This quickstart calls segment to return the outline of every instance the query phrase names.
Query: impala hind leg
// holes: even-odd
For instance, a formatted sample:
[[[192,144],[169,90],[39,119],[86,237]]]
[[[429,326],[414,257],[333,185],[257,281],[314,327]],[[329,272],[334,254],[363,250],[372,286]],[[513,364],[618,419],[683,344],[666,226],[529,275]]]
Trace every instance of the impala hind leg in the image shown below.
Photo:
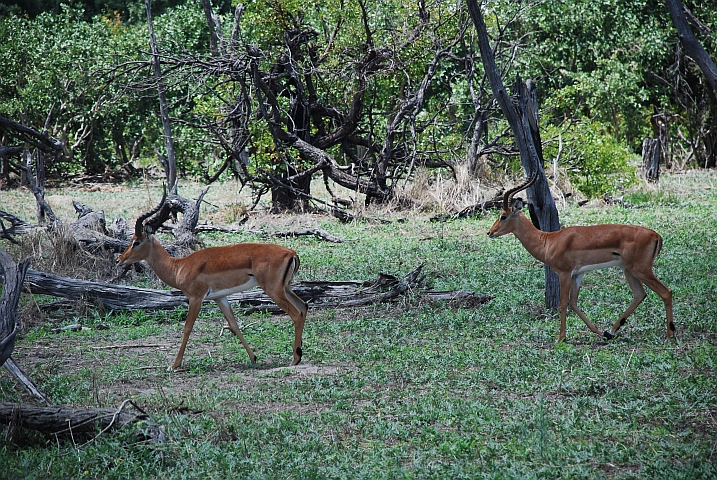
[[[290,365],[296,365],[300,363],[303,354],[302,345],[302,340],[304,325],[308,310],[306,303],[291,289],[291,281],[299,265],[299,258],[294,256],[284,268],[284,277],[280,279],[265,275],[260,271],[255,271],[255,278],[264,292],[285,312],[290,316],[294,324],[295,332],[295,337],[293,347],[293,358]]]
[[[296,365],[300,363],[303,353],[302,347],[303,343],[303,331],[308,310],[305,302],[291,289],[289,285],[285,285],[283,289],[276,294],[267,292],[279,307],[287,313],[291,317],[294,324],[295,336],[293,347],[293,359],[290,365]]]
[[[624,313],[619,317],[610,330],[611,331],[606,330],[603,334],[607,339],[613,338],[619,329],[621,327],[625,325],[627,319],[642,302],[645,299],[646,295],[642,282],[638,279],[628,270],[624,268],[624,273],[626,280],[632,291],[633,295],[633,299],[632,301]]]
[[[226,319],[229,325],[229,329],[239,338],[247,353],[252,364],[256,364],[256,356],[243,336],[242,332],[239,328],[233,312],[226,297],[216,298],[215,300]]]
[[[655,276],[654,272],[650,269],[649,271],[641,272],[633,272],[635,276],[652,290],[660,296],[663,301],[666,311],[666,322],[667,338],[672,338],[676,332],[673,317],[672,291],[666,286]]]
[[[190,300],[188,313],[184,325],[183,337],[180,348],[174,362],[171,367],[167,368],[169,372],[180,368],[187,343],[197,317],[201,308],[202,300],[196,301]]]

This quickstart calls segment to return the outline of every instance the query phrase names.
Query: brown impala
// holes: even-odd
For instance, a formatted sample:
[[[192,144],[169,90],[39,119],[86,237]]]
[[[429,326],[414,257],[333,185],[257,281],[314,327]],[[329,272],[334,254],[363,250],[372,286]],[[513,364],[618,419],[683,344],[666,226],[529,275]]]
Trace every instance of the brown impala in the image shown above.
[[[520,198],[513,200],[514,195],[532,185],[538,176],[534,175],[525,183],[505,192],[500,217],[488,231],[489,238],[495,238],[512,232],[532,256],[551,267],[559,277],[560,289],[560,310],[561,320],[560,331],[557,341],[561,342],[566,337],[566,318],[568,302],[571,308],[594,333],[601,334],[579,308],[577,303],[582,276],[588,271],[616,266],[622,268],[627,282],[633,293],[633,300],[609,331],[605,330],[603,334],[607,339],[611,339],[646,296],[643,283],[658,294],[664,302],[667,319],[667,337],[672,338],[676,330],[673,322],[672,293],[653,273],[653,264],[662,246],[662,237],[651,229],[632,225],[611,224],[588,226],[572,226],[553,232],[539,231],[522,212],[523,203]]]
[[[308,307],[291,289],[290,283],[299,266],[299,258],[295,251],[278,245],[249,243],[201,249],[183,258],[173,258],[153,235],[152,228],[143,222],[162,208],[166,199],[166,192],[159,205],[139,217],[136,222],[134,235],[130,244],[118,259],[118,264],[126,265],[145,260],[161,280],[170,286],[180,290],[188,297],[189,309],[185,322],[182,343],[171,369],[180,368],[188,339],[204,300],[214,300],[226,318],[230,329],[240,340],[247,352],[252,363],[256,363],[256,356],[244,338],[227,299],[228,295],[259,286],[283,310],[293,319],[295,331],[292,366],[298,364],[302,356],[302,334]]]

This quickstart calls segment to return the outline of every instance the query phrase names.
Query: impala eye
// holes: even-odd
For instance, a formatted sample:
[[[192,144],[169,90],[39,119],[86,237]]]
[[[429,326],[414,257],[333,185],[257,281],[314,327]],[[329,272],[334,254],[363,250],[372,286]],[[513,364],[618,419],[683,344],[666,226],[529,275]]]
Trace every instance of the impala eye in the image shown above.
[[[500,218],[501,221],[505,221],[507,217],[505,216],[507,215],[501,215]]]
[[[134,246],[132,247],[138,247],[140,244],[140,242],[136,240],[135,240],[132,245]]]

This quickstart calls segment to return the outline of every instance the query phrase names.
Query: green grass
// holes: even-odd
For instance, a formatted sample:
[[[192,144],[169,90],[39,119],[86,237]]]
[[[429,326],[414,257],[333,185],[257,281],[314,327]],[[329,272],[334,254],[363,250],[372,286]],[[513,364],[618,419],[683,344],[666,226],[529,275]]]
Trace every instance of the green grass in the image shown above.
[[[609,344],[591,333],[575,314],[569,314],[567,343],[555,346],[559,316],[543,307],[543,269],[512,236],[490,241],[485,234],[495,216],[436,224],[421,216],[406,213],[407,222],[340,224],[329,217],[315,217],[311,221],[335,235],[358,241],[337,245],[302,236],[277,241],[299,251],[303,265],[298,280],[372,279],[380,272],[401,276],[422,262],[432,288],[470,290],[496,298],[476,310],[424,303],[418,296],[360,309],[310,310],[304,337],[304,362],[314,370],[282,369],[289,361],[293,329],[287,316],[254,315],[240,320],[260,362],[252,368],[239,341],[226,333],[219,337],[222,320],[218,311],[205,308],[191,336],[182,373],[165,372],[179,346],[184,311],[91,313],[62,323],[81,322],[91,330],[54,335],[46,325],[27,330],[19,340],[14,358],[55,402],[62,405],[115,407],[130,397],[166,429],[168,443],[160,446],[137,440],[138,426],[103,435],[78,450],[70,438],[45,438],[27,431],[20,443],[0,446],[0,478],[360,478],[717,478],[717,278],[717,227],[713,172],[661,178],[660,189],[637,191],[624,198],[635,207],[564,207],[559,211],[563,225],[627,222],[652,227],[665,238],[656,266],[656,274],[673,290],[678,340],[665,341],[664,305],[653,291]],[[603,329],[610,326],[631,300],[630,291],[618,270],[602,270],[585,276],[579,302],[588,317]],[[26,398],[8,374],[0,375],[0,401],[15,401]],[[259,236],[206,236],[207,245],[265,239]],[[94,349],[124,342],[167,344],[168,348]]]

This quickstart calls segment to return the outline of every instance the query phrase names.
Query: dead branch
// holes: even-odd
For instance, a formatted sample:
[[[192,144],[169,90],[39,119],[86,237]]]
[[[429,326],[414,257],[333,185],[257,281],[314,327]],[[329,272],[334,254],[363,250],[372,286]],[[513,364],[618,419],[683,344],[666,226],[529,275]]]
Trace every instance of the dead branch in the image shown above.
[[[14,215],[4,211],[0,209],[0,219],[10,222],[11,227],[6,229],[6,233],[17,235],[28,233],[42,227],[37,227],[25,221]],[[0,238],[5,238],[4,236]]]
[[[95,346],[89,347],[93,350],[123,349],[142,348],[168,348],[171,346],[167,344],[150,343],[152,344],[132,344],[128,345],[124,344],[117,344],[102,346]]]
[[[152,422],[148,415],[143,412],[127,411],[124,406],[130,401],[125,401],[118,409],[87,408],[83,409],[77,409],[66,407],[40,407],[8,402],[0,403],[0,423],[9,425],[14,423],[24,428],[35,430],[50,434],[76,433],[95,433],[99,428],[101,434],[113,429],[117,429],[129,424],[143,422],[148,424],[147,435],[154,441],[158,443],[166,443],[166,438],[162,427]]]
[[[13,376],[23,388],[24,390],[38,401],[49,406],[53,405],[48,396],[37,387],[30,377],[16,364],[12,358],[8,358],[5,363],[4,366]]]
[[[42,132],[37,131],[33,128],[19,124],[3,116],[0,116],[0,127],[4,128],[21,143],[27,143],[47,153],[62,153],[64,149],[64,145],[61,141]],[[16,149],[11,150],[14,153]]]
[[[356,239],[343,239],[335,236],[319,228],[307,228],[303,229],[300,229],[288,231],[282,231],[266,232],[250,230],[246,232],[268,236],[283,237],[303,236],[310,235],[314,235],[326,241],[335,243],[352,242],[356,241]]]
[[[314,235],[329,242],[337,243],[352,242],[356,239],[344,239],[337,237],[322,229],[317,227],[312,227],[286,231],[278,231],[270,232],[262,230],[249,230],[232,226],[220,226],[206,223],[196,225],[195,232],[219,232],[240,234],[238,233],[252,234],[269,237],[286,237]]]

